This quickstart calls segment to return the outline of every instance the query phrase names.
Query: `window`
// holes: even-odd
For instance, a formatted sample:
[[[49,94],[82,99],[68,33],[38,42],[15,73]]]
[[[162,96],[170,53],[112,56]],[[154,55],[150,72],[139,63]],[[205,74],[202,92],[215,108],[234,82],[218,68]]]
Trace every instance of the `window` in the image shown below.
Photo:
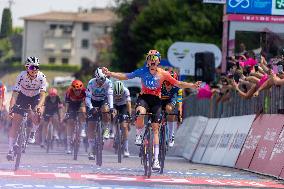
[[[48,60],[48,61],[50,64],[54,64],[56,62],[56,58],[52,57],[51,56]]]
[[[67,58],[62,58],[62,64],[68,64],[69,63],[69,59]]]
[[[57,25],[55,24],[51,24],[50,26],[50,30],[55,30],[57,27]]]
[[[89,41],[87,39],[83,39],[81,43],[82,48],[88,48],[89,46]]]
[[[85,31],[89,31],[89,23],[84,22],[82,25],[82,30]]]

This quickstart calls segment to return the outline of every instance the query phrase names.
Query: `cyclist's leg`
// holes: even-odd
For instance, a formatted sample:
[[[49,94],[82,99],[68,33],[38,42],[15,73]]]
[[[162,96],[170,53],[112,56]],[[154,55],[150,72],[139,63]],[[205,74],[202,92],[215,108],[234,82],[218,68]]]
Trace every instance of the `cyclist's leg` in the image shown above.
[[[51,120],[53,127],[53,137],[57,140],[55,141],[59,141],[59,117],[58,112],[54,112],[52,118],[51,116]]]
[[[40,123],[40,118],[38,114],[32,111],[29,113],[29,117],[32,121],[32,127],[29,138],[29,143],[35,143],[35,139],[36,131],[38,130]],[[31,109],[34,110],[34,109],[39,102],[40,96],[41,95],[36,95],[36,96],[29,98],[29,102],[26,103],[31,105]]]
[[[71,146],[73,138],[74,129],[75,125],[75,121],[74,119],[76,115],[73,113],[72,113],[67,121],[67,133],[66,131],[67,135],[67,149],[66,153],[69,154],[71,154],[72,153]]]
[[[137,145],[141,145],[142,143],[142,132],[144,125],[144,116],[138,116],[135,123],[136,127],[136,137],[135,144]],[[146,103],[145,97],[144,95],[140,95],[137,100],[136,105],[135,111],[137,115],[138,113],[143,114],[147,113],[147,112],[148,106],[149,108],[147,101]]]
[[[154,159],[153,169],[158,169],[160,168],[158,156],[159,156],[159,131],[161,120],[161,115],[162,109],[161,100],[157,97],[154,98],[150,100],[152,101],[150,103],[149,101],[150,111],[153,114],[152,119],[152,125],[151,125],[153,130],[154,138]]]
[[[41,147],[44,147],[46,139],[47,139],[47,133],[48,119],[49,119],[44,113],[42,123],[42,136]]]
[[[81,112],[79,115],[80,128],[79,131],[81,131],[80,134],[81,137],[86,137],[86,129],[85,131],[86,127],[86,107],[84,106],[80,108],[80,112]]]
[[[103,124],[105,128],[104,130],[104,134],[103,135],[105,139],[108,139],[110,136],[110,129],[111,115],[109,114],[103,114],[102,117]],[[102,113],[105,113],[109,112],[110,109],[108,104],[106,103],[102,104],[102,105],[100,109]]]
[[[10,128],[9,129],[8,143],[9,147],[7,157],[8,160],[11,160],[13,156],[13,147],[15,142],[15,138],[16,139],[19,128],[19,126],[21,123],[23,116],[17,113],[14,113],[14,115],[11,121],[11,123],[12,123]]]
[[[88,109],[87,124],[88,124],[87,129],[88,145],[89,143],[88,152],[88,157],[90,160],[94,160],[95,158],[94,150],[95,144],[95,140],[96,124],[96,118],[93,114],[93,112],[90,112]]]
[[[174,143],[174,134],[176,127],[177,129],[177,125],[176,116],[174,115],[170,115],[167,117],[168,125],[167,124],[169,131],[169,146],[172,147],[173,147]],[[170,114],[173,113],[175,113],[175,106],[173,104],[169,103],[166,106],[166,112]]]
[[[128,140],[128,124],[126,120],[128,116],[127,113],[127,106],[125,105],[123,105],[118,107],[119,116],[121,116],[121,128],[123,132],[123,139],[122,139],[124,146],[124,156],[128,157],[130,154],[129,155]]]

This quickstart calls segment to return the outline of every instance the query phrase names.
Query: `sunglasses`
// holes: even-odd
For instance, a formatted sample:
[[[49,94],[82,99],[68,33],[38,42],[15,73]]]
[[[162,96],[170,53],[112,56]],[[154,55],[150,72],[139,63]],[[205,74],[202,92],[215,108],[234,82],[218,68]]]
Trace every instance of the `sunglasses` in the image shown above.
[[[32,65],[28,67],[28,70],[33,71],[39,70],[39,66],[36,66]]]
[[[147,61],[155,61],[155,62],[159,60],[159,57],[156,55],[148,55],[146,58]]]

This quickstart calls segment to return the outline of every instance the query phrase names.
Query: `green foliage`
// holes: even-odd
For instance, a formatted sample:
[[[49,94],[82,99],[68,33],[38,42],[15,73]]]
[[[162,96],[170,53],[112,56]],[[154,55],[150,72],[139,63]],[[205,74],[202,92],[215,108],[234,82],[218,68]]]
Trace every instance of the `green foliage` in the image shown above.
[[[7,38],[2,38],[4,39],[0,39],[0,62],[4,62],[9,59],[14,55],[14,52],[12,48],[12,45],[9,39]]]
[[[113,62],[123,71],[131,71],[136,68],[137,63],[141,64],[141,62],[145,59],[145,55],[149,49],[153,49],[155,48],[160,51],[163,57],[166,58],[168,48],[172,43],[177,41],[200,42],[213,43],[219,46],[221,46],[223,7],[219,5],[207,4],[203,4],[202,1],[194,0],[152,0],[146,1],[134,0],[129,3],[121,3],[117,10],[118,14],[121,18],[121,20],[116,26],[113,34],[114,41],[113,48],[116,56]]]
[[[12,19],[11,12],[9,8],[5,8],[3,11],[2,17],[1,28],[0,33],[0,37],[4,38],[10,36],[12,33]]]
[[[12,30],[13,35],[22,34],[24,29],[21,27],[14,27]]]

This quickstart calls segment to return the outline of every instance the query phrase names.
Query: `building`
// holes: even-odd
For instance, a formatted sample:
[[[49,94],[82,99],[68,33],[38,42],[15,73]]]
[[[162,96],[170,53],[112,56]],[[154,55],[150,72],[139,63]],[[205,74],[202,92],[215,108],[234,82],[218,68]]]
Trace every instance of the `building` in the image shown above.
[[[116,22],[117,18],[113,11],[109,9],[93,9],[91,10],[80,10],[77,12],[58,12],[54,11],[41,14],[24,17],[23,52],[23,59],[27,56],[35,56],[39,57],[41,62],[45,64],[67,64],[80,65],[86,61],[95,62],[98,56],[99,49],[98,48],[102,46],[102,40],[106,39],[110,39],[110,34],[113,24]]]

